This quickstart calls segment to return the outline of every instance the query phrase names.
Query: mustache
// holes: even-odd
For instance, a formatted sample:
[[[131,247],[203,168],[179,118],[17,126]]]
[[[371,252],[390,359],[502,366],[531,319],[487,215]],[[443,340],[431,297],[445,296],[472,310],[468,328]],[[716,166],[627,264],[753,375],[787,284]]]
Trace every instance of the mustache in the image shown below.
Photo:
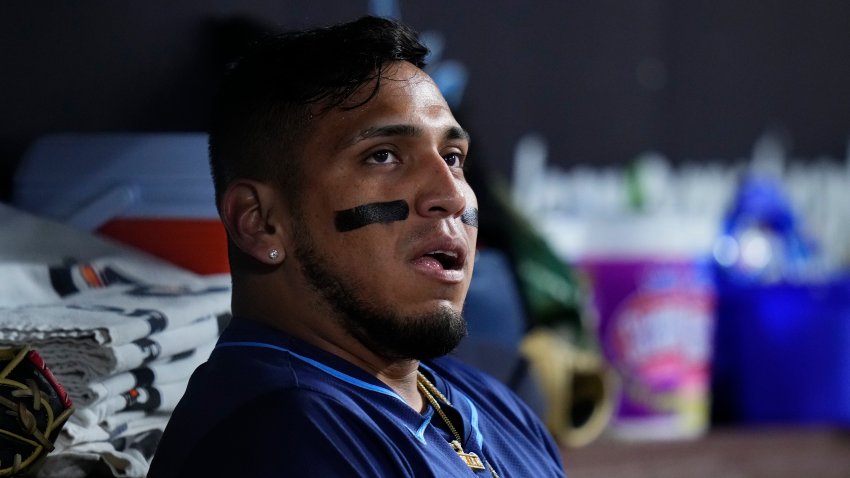
[[[373,224],[386,224],[407,219],[409,215],[409,204],[404,200],[396,200],[392,201],[368,203],[344,210],[336,211],[335,216],[335,226],[338,232],[349,232]],[[478,208],[469,207],[463,210],[461,217],[461,223],[478,228]]]

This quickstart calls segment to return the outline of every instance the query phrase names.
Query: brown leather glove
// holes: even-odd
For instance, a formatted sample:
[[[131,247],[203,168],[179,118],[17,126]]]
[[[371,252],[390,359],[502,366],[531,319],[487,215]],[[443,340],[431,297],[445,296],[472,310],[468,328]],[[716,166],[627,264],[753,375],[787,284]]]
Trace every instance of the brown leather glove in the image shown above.
[[[18,347],[0,348],[0,476],[9,476],[21,474],[29,469],[54,448],[54,443],[62,427],[73,412],[72,404],[66,392],[47,368],[39,354],[28,345]]]

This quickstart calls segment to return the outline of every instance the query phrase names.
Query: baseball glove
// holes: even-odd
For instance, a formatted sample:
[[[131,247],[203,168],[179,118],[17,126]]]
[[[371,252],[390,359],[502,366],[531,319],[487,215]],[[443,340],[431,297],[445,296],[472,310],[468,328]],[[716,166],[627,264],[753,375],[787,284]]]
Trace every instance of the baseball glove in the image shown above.
[[[11,476],[24,473],[54,448],[53,444],[64,424],[74,411],[66,392],[47,368],[39,354],[26,345],[20,347],[0,348],[0,476]]]

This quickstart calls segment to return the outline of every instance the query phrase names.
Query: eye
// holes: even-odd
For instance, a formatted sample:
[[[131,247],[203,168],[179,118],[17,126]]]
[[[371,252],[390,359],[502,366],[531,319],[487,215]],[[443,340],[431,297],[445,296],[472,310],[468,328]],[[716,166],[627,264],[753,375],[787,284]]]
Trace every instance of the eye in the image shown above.
[[[459,153],[451,153],[443,157],[448,166],[453,167],[463,167],[464,160],[464,156]]]
[[[400,162],[394,153],[388,150],[381,150],[373,153],[367,158],[366,162],[374,164],[391,164]]]

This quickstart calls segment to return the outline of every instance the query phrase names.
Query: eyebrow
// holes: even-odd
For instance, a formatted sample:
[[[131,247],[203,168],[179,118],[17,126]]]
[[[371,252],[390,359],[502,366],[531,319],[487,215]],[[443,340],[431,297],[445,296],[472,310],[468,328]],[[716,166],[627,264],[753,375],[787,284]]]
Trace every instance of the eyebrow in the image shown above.
[[[379,137],[392,137],[396,136],[413,137],[419,136],[423,133],[422,129],[416,126],[408,124],[391,124],[387,125],[367,128],[348,141],[345,145],[349,146],[364,140]],[[470,140],[470,136],[468,132],[459,126],[451,126],[444,131],[444,140]]]

